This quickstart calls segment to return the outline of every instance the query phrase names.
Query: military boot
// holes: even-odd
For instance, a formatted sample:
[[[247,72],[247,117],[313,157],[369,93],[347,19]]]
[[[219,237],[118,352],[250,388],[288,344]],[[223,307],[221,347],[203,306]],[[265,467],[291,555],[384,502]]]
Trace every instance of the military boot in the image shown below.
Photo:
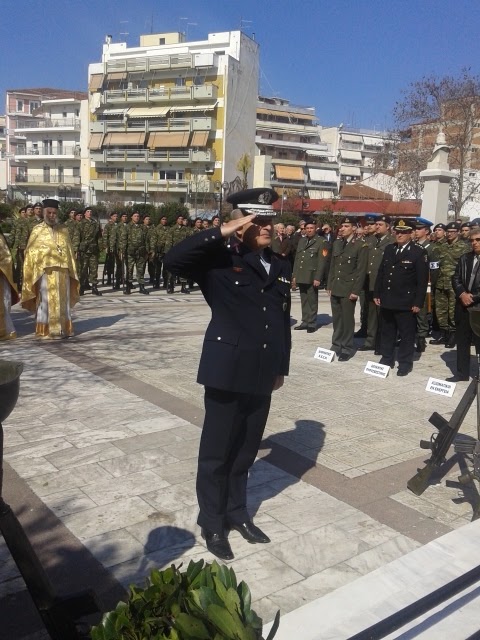
[[[456,333],[455,331],[451,331],[448,335],[447,342],[446,340],[445,348],[454,348],[456,344]]]
[[[182,283],[181,289],[181,293],[186,294],[190,294],[190,292],[185,283]]]
[[[139,284],[139,292],[140,294],[149,295],[149,291],[147,291],[144,284]]]
[[[426,348],[426,341],[425,337],[417,337],[416,342],[416,351],[417,353],[421,353],[425,352]]]
[[[85,290],[83,286],[80,286],[79,294],[80,296],[84,296],[85,294]]]
[[[125,295],[129,295],[131,294],[132,284],[131,282],[127,282],[125,287],[124,294]]]
[[[153,289],[155,290],[159,290],[160,288],[160,278],[156,278],[154,282]]]
[[[93,284],[92,287],[92,295],[101,296],[102,294],[98,289],[97,285],[95,284]]]
[[[433,345],[439,345],[446,344],[447,340],[446,332],[445,331],[441,331],[441,333],[440,337],[436,338],[430,340],[429,343]]]

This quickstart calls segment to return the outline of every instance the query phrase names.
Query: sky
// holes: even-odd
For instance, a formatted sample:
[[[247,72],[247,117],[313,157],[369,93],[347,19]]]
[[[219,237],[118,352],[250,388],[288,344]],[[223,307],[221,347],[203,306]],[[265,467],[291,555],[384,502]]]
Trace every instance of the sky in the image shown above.
[[[292,104],[315,107],[321,126],[340,125],[380,131],[392,126],[392,109],[410,84],[426,75],[457,75],[463,67],[469,67],[474,74],[480,73],[480,1],[476,0],[265,0],[218,1],[184,0],[180,3],[155,0],[0,0],[0,92],[3,105],[6,89],[44,86],[86,91],[88,63],[100,61],[102,44],[106,34],[111,34],[114,41],[126,41],[130,47],[138,45],[140,34],[183,30],[191,41],[206,39],[208,33],[241,29],[260,44],[260,94],[288,99]]]

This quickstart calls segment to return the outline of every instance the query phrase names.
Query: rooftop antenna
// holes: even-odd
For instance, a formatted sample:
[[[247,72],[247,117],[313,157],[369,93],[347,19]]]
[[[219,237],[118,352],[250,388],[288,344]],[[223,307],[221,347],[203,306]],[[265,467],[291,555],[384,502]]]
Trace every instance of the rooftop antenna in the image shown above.
[[[249,28],[249,25],[252,25],[253,23],[254,22],[250,20],[246,20],[241,17],[240,18],[240,31],[244,31],[244,27]]]
[[[154,21],[154,13],[152,9],[151,19],[150,28],[150,34],[152,34],[154,33],[153,29]]]
[[[180,17],[179,20],[179,32],[182,33],[186,33],[186,31],[184,30],[182,30],[182,25],[181,21],[185,21],[186,24],[188,21],[190,19],[187,17]],[[188,28],[188,24],[187,24],[187,28]]]

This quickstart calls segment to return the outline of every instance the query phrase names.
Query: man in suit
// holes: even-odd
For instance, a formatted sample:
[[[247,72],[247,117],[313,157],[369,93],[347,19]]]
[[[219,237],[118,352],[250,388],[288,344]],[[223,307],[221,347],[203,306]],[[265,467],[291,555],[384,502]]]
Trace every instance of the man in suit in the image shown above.
[[[305,228],[305,236],[300,239],[297,249],[293,271],[292,289],[296,289],[297,284],[300,290],[302,313],[302,322],[293,329],[297,330],[306,330],[308,334],[317,331],[318,295],[318,289],[323,278],[329,252],[327,244],[323,239],[316,234],[316,227],[314,221],[307,221]]]
[[[381,318],[380,327],[380,348],[382,356],[380,363],[393,367],[397,332],[400,339],[397,376],[406,376],[412,371],[416,328],[416,316],[424,304],[428,280],[428,257],[424,249],[412,241],[413,225],[400,220],[395,226],[396,242],[386,246],[375,285],[374,301],[380,308]]]
[[[255,460],[268,416],[272,392],[282,386],[284,378],[288,373],[291,343],[290,326],[290,301],[291,269],[289,260],[271,252],[273,208],[271,204],[279,197],[274,190],[262,188],[235,193],[227,199],[235,207],[229,222],[216,229],[209,229],[193,235],[173,247],[165,256],[165,265],[169,273],[196,280],[212,312],[212,318],[206,332],[197,380],[205,386],[205,416],[198,459],[197,494],[200,509],[198,520],[209,551],[221,559],[232,559],[233,555],[227,536],[228,529],[238,530],[249,543],[269,543],[269,539],[252,521],[246,506],[248,470]]]
[[[383,215],[375,218],[375,223],[376,233],[374,237],[375,242],[370,241],[368,248],[368,262],[365,286],[365,292],[367,304],[367,333],[365,343],[357,350],[362,351],[376,351],[378,355],[380,346],[378,337],[379,329],[379,320],[380,310],[374,301],[374,292],[376,280],[386,247],[394,241],[390,232],[390,218]]]
[[[461,256],[458,262],[452,279],[452,283],[456,298],[455,318],[457,342],[457,374],[448,381],[468,381],[470,374],[470,348],[473,341],[477,353],[480,353],[480,338],[472,332],[470,321],[470,313],[480,313],[480,229],[470,231],[471,252]],[[473,307],[474,311],[468,312]]]
[[[277,223],[274,228],[274,237],[272,238],[272,242],[271,247],[274,252],[285,257],[289,255],[290,249],[290,241],[286,234],[286,229],[284,223]]]
[[[355,239],[356,219],[349,217],[345,217],[338,230],[338,239],[333,243],[331,262],[327,286],[327,292],[330,296],[332,312],[333,332],[331,349],[337,353],[338,361],[348,361],[354,354],[353,340],[355,321],[355,306],[361,292],[364,283],[367,266],[368,254],[368,248],[363,239]]]

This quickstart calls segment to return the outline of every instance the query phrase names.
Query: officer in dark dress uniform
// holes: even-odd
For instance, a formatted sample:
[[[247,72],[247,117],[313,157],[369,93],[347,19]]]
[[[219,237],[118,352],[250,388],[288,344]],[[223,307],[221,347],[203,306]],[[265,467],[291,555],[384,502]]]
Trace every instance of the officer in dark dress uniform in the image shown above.
[[[375,285],[374,300],[381,309],[380,337],[381,363],[393,367],[395,346],[398,332],[400,343],[398,350],[398,376],[408,375],[413,367],[416,326],[416,316],[424,304],[428,281],[428,259],[426,251],[411,240],[413,227],[401,220],[394,227],[396,234],[396,243],[386,246]]]
[[[213,313],[205,336],[197,381],[205,386],[205,417],[198,459],[197,494],[200,509],[198,520],[209,551],[220,558],[232,559],[233,555],[227,536],[228,529],[238,530],[250,543],[266,543],[270,540],[251,520],[246,507],[246,496],[248,472],[256,457],[268,416],[272,392],[282,386],[284,376],[288,374],[291,343],[290,326],[290,301],[291,267],[289,260],[271,252],[273,209],[270,204],[279,197],[274,190],[262,188],[248,190],[229,196],[228,201],[233,205],[232,220],[224,225],[194,234],[173,247],[165,257],[165,267],[171,274],[196,280]]]

